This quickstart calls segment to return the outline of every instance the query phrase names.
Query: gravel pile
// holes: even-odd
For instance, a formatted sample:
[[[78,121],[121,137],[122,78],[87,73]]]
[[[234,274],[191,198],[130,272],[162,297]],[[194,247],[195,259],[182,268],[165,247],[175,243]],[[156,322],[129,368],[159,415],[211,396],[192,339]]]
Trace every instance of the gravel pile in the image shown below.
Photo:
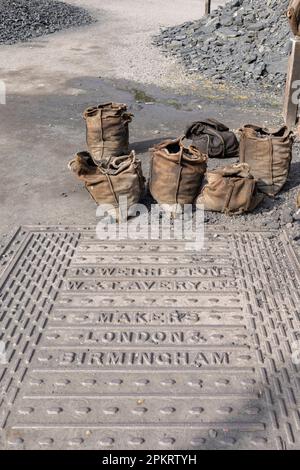
[[[198,21],[185,23],[181,25],[162,30],[160,35],[154,38],[154,44],[162,47],[164,52],[178,58],[191,73],[198,72],[219,82],[228,81],[235,85],[259,86],[281,90],[285,79],[288,53],[290,49],[290,31],[286,15],[289,0],[232,0],[225,5],[212,12],[209,17],[205,17]]]
[[[45,0],[0,0],[0,44],[12,44],[27,41],[33,38],[56,32],[68,28],[88,24],[94,21],[90,15],[86,10],[59,1]]]

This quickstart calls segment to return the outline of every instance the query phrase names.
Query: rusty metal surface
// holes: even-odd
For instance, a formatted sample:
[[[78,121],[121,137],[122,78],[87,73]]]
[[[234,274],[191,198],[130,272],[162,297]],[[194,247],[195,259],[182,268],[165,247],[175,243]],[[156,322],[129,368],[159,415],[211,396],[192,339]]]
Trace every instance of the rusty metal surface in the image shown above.
[[[0,263],[1,340],[6,344],[5,356],[8,363],[0,363],[1,397],[0,405],[1,449],[243,449],[300,448],[299,393],[299,366],[292,361],[293,348],[299,331],[300,279],[299,263],[284,234],[256,233],[224,233],[208,229],[204,251],[198,253],[186,252],[180,242],[98,242],[93,228],[29,227],[18,231],[6,248]]]

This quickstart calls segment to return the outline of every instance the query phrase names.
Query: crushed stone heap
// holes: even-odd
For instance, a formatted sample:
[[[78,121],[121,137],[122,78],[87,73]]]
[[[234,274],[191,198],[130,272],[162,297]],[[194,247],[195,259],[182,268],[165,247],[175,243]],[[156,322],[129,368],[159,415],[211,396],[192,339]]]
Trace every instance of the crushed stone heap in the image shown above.
[[[162,47],[164,52],[172,55],[179,59],[190,73],[198,72],[207,77],[220,82],[226,81],[238,85],[268,88],[275,92],[281,92],[284,86],[287,67],[288,55],[291,43],[289,39],[291,34],[286,16],[289,0],[233,0],[213,11],[211,15],[194,22],[187,22],[181,25],[161,30],[161,34],[153,39],[154,44]]]
[[[87,11],[82,8],[58,1],[46,0],[0,0],[0,44],[12,44],[27,41],[33,38],[56,32],[68,28],[92,23],[94,20]]]

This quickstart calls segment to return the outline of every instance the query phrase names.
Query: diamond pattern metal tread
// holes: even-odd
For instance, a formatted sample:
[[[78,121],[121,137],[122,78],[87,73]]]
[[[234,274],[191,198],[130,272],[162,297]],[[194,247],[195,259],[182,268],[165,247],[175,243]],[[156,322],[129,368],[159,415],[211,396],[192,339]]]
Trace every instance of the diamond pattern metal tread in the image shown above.
[[[1,448],[6,449],[279,449],[300,448],[299,382],[300,368],[291,360],[299,333],[300,275],[299,263],[284,233],[223,233],[217,230],[207,230],[204,249],[200,252],[184,251],[184,243],[168,241],[99,242],[92,227],[26,227],[18,230],[1,257],[0,270],[1,341],[5,343],[5,362],[0,363],[0,400]]]

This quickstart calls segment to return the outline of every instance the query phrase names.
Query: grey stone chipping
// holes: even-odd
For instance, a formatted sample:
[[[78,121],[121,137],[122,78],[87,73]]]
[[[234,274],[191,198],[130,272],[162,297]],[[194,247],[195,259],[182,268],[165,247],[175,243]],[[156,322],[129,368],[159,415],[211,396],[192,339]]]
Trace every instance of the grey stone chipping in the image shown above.
[[[20,42],[24,42],[34,38],[49,34],[68,28],[92,23],[94,21],[91,15],[85,9],[62,2],[49,0],[0,0],[0,44],[12,44]]]

